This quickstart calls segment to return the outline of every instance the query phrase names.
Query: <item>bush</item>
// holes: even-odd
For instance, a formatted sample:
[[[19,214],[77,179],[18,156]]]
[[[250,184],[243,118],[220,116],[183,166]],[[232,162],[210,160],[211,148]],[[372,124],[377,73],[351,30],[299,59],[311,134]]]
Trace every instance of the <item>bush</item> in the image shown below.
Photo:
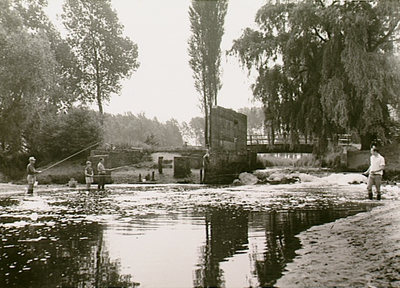
[[[0,157],[1,171],[3,175],[4,180],[7,181],[19,179],[25,176],[26,176],[26,167],[28,163],[28,156],[21,153],[12,154],[10,153],[2,153],[4,154],[0,154]]]
[[[97,142],[101,142],[101,132],[102,130],[98,114],[94,111],[81,108],[72,108],[66,113],[55,115],[49,115],[43,118],[38,135],[40,139],[41,152],[51,159],[61,159],[79,151]]]
[[[84,160],[81,160],[77,162],[70,161],[65,162],[48,170],[37,176],[37,181],[41,184],[67,184],[73,177],[78,183],[85,184],[84,171]]]

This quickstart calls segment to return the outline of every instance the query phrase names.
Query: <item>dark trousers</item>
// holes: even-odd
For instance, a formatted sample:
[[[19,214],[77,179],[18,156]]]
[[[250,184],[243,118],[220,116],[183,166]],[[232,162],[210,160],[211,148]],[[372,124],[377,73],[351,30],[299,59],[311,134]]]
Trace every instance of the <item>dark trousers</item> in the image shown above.
[[[103,190],[105,189],[106,175],[104,174],[99,174],[98,185],[98,190]]]

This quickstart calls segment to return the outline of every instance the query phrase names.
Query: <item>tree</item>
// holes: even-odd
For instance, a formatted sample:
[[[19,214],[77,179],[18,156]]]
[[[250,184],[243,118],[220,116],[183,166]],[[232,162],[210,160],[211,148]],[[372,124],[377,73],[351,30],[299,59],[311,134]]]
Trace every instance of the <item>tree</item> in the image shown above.
[[[196,145],[200,146],[204,146],[205,144],[205,138],[200,136],[205,135],[205,123],[204,118],[200,117],[195,117],[193,118],[192,118],[189,124],[194,136],[195,142]]]
[[[42,120],[36,134],[40,142],[40,148],[37,152],[41,155],[53,159],[61,159],[102,140],[102,127],[101,127],[98,114],[92,110],[81,108],[72,108],[67,111],[56,115],[52,114],[43,115]]]
[[[200,93],[200,106],[203,111],[205,120],[205,142],[207,146],[210,142],[209,135],[210,126],[209,120],[209,114],[213,105],[217,105],[217,95],[222,86],[220,77],[221,73],[220,63],[221,61],[221,50],[220,46],[224,30],[224,23],[229,1],[223,0],[192,0],[192,7],[189,8],[189,15],[191,26],[192,35],[188,42],[189,46],[188,50],[190,58],[189,63],[193,71],[193,76],[195,89]]]
[[[238,109],[238,112],[246,115],[247,117],[247,133],[250,134],[264,134],[264,124],[265,120],[264,109],[261,107],[246,107]]]
[[[63,55],[57,55],[57,48],[62,43],[60,36],[43,12],[46,1],[42,0],[14,0],[12,1],[0,1],[0,133],[0,163],[5,173],[10,176],[18,175],[18,171],[22,171],[20,165],[26,165],[26,154],[38,152],[39,142],[37,132],[42,116],[47,113],[55,113],[59,110],[70,105],[71,101],[66,90],[62,89],[65,82],[63,66],[59,62]]]
[[[103,102],[109,100],[112,93],[119,93],[121,89],[120,81],[125,78],[129,77],[140,66],[137,61],[138,53],[137,45],[127,38],[122,36],[123,32],[123,27],[119,22],[116,12],[112,9],[110,0],[66,0],[63,6],[63,23],[68,32],[67,40],[73,49],[78,62],[80,74],[78,80],[78,97],[84,103],[97,103],[101,115],[103,115]]]
[[[147,118],[143,112],[135,116],[130,112],[123,115],[115,115],[105,114],[104,125],[104,138],[105,142],[110,143],[119,148],[144,147],[143,143],[153,146],[172,147],[182,147],[183,142],[178,123],[175,119],[168,120],[165,124],[159,122],[156,118],[152,119]]]
[[[51,107],[55,109],[69,102],[57,88],[62,78],[60,66],[57,61],[50,37],[56,35],[43,12],[43,1],[37,1],[2,1],[0,11],[0,67],[0,146],[3,152],[12,154],[31,151],[30,135],[33,127],[42,113]]]
[[[239,39],[234,42],[231,53],[237,55],[244,67],[257,70],[258,75],[253,87],[253,95],[262,100],[268,112],[265,117],[278,119],[273,123],[275,131],[288,131],[293,143],[298,140],[299,134],[318,139],[318,153],[322,153],[329,138],[334,138],[339,133],[355,133],[360,137],[363,150],[369,147],[371,141],[376,138],[386,141],[393,122],[389,112],[391,107],[397,107],[399,86],[399,74],[394,64],[396,48],[395,44],[399,39],[400,10],[398,1],[335,1],[328,3],[321,1],[289,1],[265,4],[257,13],[256,19],[259,29],[255,30],[247,28]]]

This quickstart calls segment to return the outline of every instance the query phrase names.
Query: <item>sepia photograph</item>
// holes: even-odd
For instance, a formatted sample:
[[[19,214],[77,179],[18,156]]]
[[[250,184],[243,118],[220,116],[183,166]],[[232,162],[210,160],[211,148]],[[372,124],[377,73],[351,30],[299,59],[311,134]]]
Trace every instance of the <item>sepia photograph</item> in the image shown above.
[[[0,0],[0,288],[123,288],[368,287],[400,287],[400,0]]]

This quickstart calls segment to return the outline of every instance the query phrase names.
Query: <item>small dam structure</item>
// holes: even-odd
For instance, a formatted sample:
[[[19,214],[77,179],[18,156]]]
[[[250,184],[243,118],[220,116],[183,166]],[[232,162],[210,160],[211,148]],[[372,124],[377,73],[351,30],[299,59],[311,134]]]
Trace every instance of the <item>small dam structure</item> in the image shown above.
[[[212,108],[210,115],[210,147],[208,159],[204,160],[204,172],[203,183],[208,184],[227,184],[232,182],[239,174],[250,170],[256,160],[256,153],[249,151],[247,147],[247,116],[230,109],[217,106]]]

